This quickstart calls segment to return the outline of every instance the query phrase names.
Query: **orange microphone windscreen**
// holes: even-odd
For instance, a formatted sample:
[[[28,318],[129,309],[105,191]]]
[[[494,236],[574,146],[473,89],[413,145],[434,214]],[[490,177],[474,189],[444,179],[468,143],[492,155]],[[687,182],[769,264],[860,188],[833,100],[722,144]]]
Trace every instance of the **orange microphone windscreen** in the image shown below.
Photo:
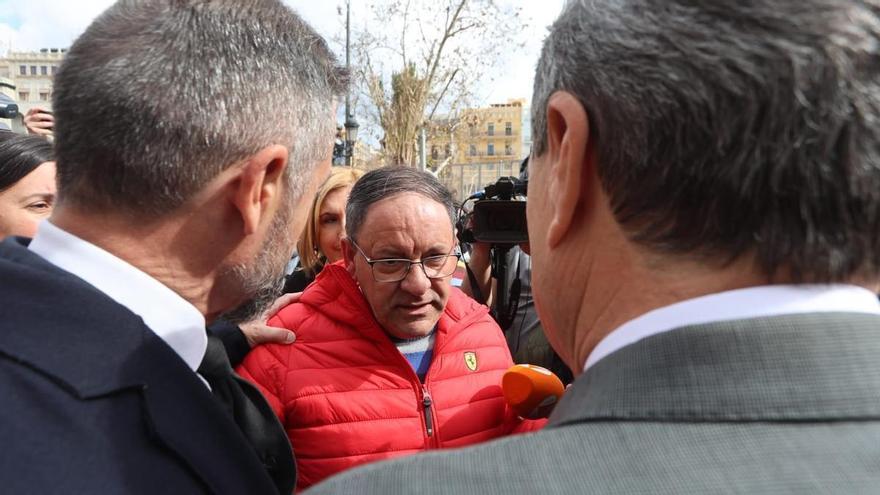
[[[547,369],[534,365],[520,364],[513,366],[506,371],[502,379],[502,391],[507,402],[522,418],[535,419],[547,417],[564,392],[564,386],[559,378]]]

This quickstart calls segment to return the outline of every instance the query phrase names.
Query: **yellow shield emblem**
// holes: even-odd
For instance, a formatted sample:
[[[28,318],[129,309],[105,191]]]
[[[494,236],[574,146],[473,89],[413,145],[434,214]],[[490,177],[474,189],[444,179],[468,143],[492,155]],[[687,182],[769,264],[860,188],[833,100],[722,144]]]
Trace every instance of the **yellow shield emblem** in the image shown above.
[[[470,371],[477,371],[478,363],[476,353],[471,351],[469,351],[464,353],[464,360],[467,367]]]

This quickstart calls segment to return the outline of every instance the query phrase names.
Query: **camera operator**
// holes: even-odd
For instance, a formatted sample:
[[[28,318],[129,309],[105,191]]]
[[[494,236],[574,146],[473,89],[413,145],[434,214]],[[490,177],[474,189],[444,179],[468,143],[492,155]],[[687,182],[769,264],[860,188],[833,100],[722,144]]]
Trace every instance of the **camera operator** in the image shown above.
[[[566,385],[573,380],[572,372],[554,351],[547,340],[535,307],[531,284],[531,258],[528,252],[528,244],[514,246],[504,254],[507,270],[504,276],[504,294],[511,294],[511,301],[515,301],[515,309],[509,326],[501,325],[515,363],[537,365],[548,369],[558,376]],[[493,314],[497,314],[496,290],[498,281],[493,278],[492,267],[492,243],[474,241],[471,245],[470,257],[468,267],[470,273],[461,286],[462,291],[493,309]],[[528,157],[520,167],[520,180],[528,181]]]

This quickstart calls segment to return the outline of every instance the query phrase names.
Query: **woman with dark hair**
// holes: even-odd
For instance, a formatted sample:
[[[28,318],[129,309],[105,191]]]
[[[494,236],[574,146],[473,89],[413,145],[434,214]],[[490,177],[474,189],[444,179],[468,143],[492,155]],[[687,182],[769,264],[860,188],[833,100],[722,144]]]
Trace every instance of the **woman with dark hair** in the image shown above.
[[[54,203],[56,190],[55,181],[56,170],[54,161],[52,144],[43,137],[16,135],[5,139],[0,139],[0,240],[11,235],[31,237],[35,234],[39,221],[49,217]]]

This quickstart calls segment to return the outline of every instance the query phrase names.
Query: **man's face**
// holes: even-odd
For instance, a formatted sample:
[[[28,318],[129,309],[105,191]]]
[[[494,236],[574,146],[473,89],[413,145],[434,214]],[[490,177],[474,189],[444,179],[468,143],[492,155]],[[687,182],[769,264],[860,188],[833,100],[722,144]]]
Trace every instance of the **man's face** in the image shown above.
[[[404,193],[380,201],[370,206],[364,221],[354,239],[365,255],[373,260],[392,258],[419,260],[432,256],[452,254],[455,244],[452,225],[447,211],[442,204],[414,193]],[[444,309],[451,290],[450,279],[451,275],[441,279],[428,279],[420,265],[413,265],[404,279],[397,282],[377,282],[367,261],[350,242],[345,241],[346,264],[356,279],[378,322],[390,336],[398,338],[409,339],[426,335],[431,332]]]
[[[240,266],[235,269],[235,274],[244,290],[247,301],[225,316],[228,320],[239,322],[249,321],[259,317],[278,296],[282,288],[285,269],[307,219],[310,204],[316,192],[318,185],[324,181],[329,174],[330,164],[329,160],[321,163],[300,197],[296,202],[290,200],[291,192],[287,189],[266,233],[262,248],[250,264]]]

